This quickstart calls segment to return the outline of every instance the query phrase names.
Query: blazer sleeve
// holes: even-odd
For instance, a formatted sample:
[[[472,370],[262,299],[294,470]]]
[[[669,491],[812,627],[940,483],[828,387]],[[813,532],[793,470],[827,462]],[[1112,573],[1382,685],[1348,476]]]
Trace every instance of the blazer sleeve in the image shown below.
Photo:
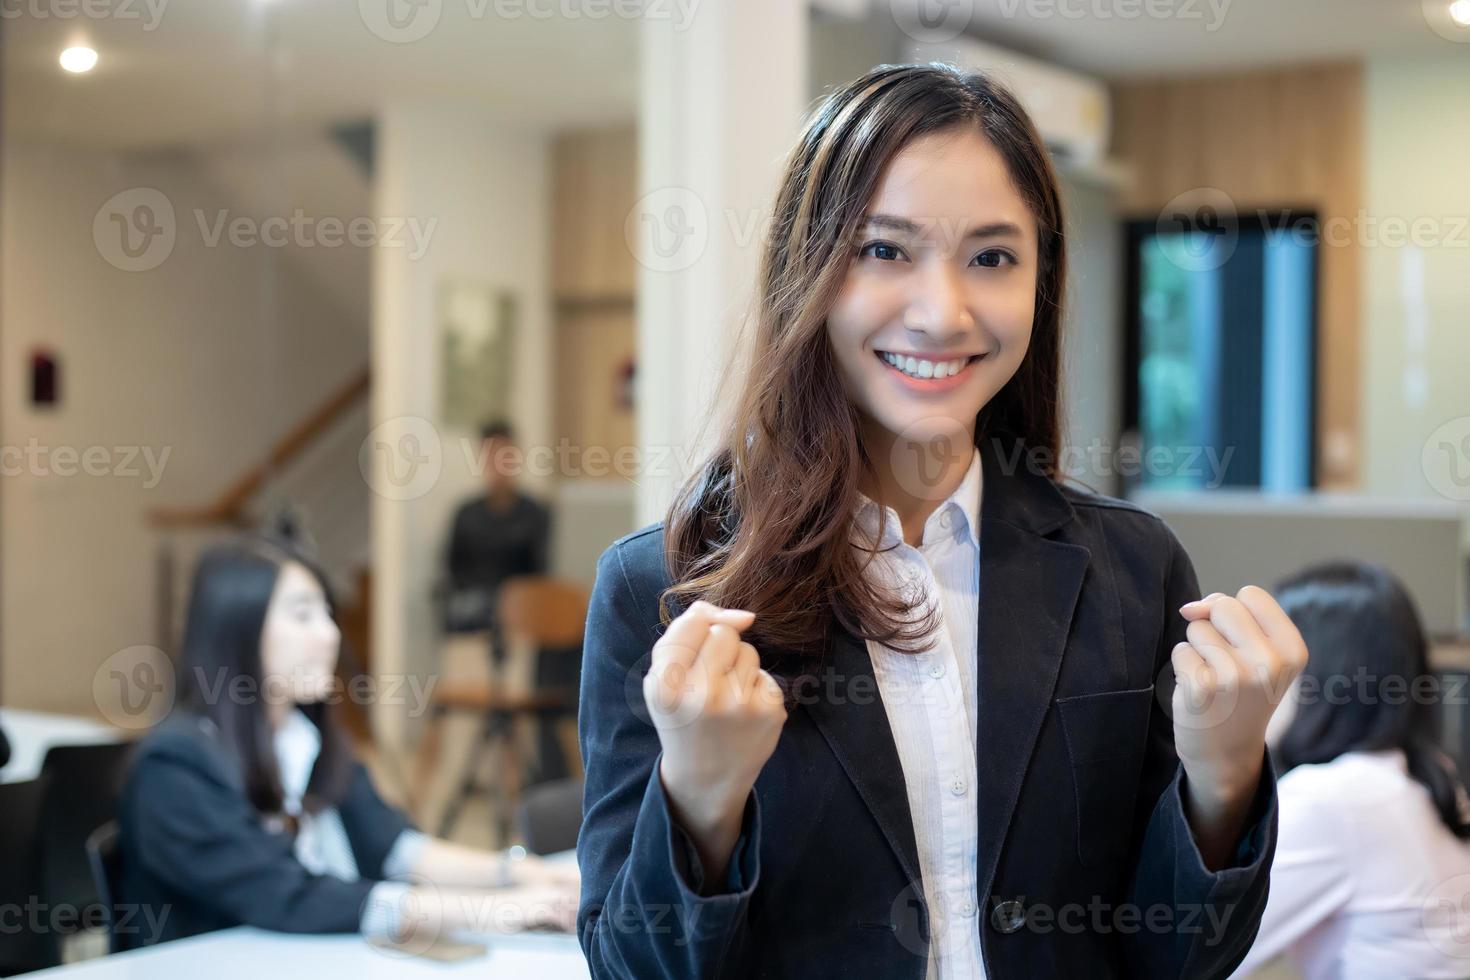
[[[726,879],[704,896],[704,872],[691,839],[672,819],[657,768],[661,755],[659,737],[643,708],[642,683],[659,630],[656,585],[635,589],[620,545],[615,544],[600,557],[588,615],[580,699],[579,736],[585,765],[584,818],[576,849],[582,876],[577,928],[593,979],[713,978],[738,975],[751,897],[759,878],[760,807],[754,789],[747,800],[740,836],[733,850]]]
[[[375,882],[367,878],[354,881],[311,874],[296,860],[288,837],[266,831],[250,802],[225,773],[208,746],[193,738],[177,737],[155,746],[136,761],[125,800],[127,832],[133,836],[133,852],[143,868],[180,897],[239,923],[275,931],[298,933],[341,933],[358,932],[364,904]]]
[[[1171,702],[1174,682],[1170,663],[1173,646],[1186,639],[1186,623],[1177,608],[1201,595],[1193,563],[1171,530],[1163,524],[1168,557],[1164,599],[1164,625],[1154,664],[1157,691],[1150,722],[1141,801],[1153,801],[1152,807],[1141,805],[1134,833],[1137,858],[1130,884],[1130,900],[1145,926],[1122,937],[1130,975],[1198,980],[1228,977],[1249,951],[1258,931],[1267,897],[1278,826],[1276,780],[1264,746],[1262,773],[1246,824],[1229,865],[1213,871],[1206,867],[1185,814],[1184,795],[1185,774],[1175,749],[1172,721],[1162,706]],[[1159,905],[1169,909],[1169,928],[1147,928],[1150,910]]]
[[[360,761],[354,761],[346,792],[337,808],[350,842],[360,875],[370,879],[384,879],[384,863],[403,831],[415,829],[403,812],[388,804],[379,796],[365,767]]]

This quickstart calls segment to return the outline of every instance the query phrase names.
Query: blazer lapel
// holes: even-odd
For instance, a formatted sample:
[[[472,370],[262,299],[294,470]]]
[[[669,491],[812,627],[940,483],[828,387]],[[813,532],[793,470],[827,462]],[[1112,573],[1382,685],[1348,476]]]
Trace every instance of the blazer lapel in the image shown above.
[[[900,862],[909,884],[920,882],[918,853],[902,767],[865,643],[839,627],[835,632],[825,661],[816,673],[818,695],[803,702],[881,829]],[[829,690],[837,696],[827,697]]]
[[[988,894],[1020,786],[1054,690],[1072,618],[1090,556],[1087,548],[1045,537],[1074,517],[1071,506],[1049,479],[1028,469],[1025,457],[987,437],[980,446],[984,477],[981,510],[977,692],[978,722],[979,895]],[[817,672],[817,692],[836,691],[837,697],[816,696],[803,703],[888,840],[911,884],[920,882],[919,860],[903,771],[865,643],[839,627]]]
[[[991,888],[1003,842],[1040,729],[1053,695],[1090,553],[1086,547],[1045,537],[1074,517],[1071,505],[1047,477],[1029,470],[1025,458],[987,438],[981,448],[984,474],[981,514],[977,683],[978,834],[978,888],[982,909]]]

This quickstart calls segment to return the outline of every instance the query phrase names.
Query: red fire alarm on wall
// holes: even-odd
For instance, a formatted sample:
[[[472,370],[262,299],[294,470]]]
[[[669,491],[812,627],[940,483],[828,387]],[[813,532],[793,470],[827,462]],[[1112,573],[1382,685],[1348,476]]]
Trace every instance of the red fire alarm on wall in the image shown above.
[[[60,367],[58,355],[50,348],[38,347],[32,350],[30,360],[30,399],[33,406],[53,407],[59,404],[60,392]]]

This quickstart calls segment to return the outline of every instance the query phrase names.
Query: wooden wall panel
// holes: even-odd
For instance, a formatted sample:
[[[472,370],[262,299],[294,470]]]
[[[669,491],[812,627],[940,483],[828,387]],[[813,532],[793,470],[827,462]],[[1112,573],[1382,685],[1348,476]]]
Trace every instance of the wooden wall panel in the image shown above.
[[[1337,230],[1321,240],[1318,327],[1318,475],[1321,486],[1340,489],[1358,485],[1360,303],[1358,221],[1362,204],[1363,98],[1361,66],[1354,61],[1225,75],[1123,82],[1114,86],[1114,154],[1128,166],[1133,177],[1120,197],[1128,217],[1154,218],[1173,197],[1200,188],[1216,188],[1231,196],[1242,218],[1260,208],[1302,207],[1316,210],[1325,228]]]
[[[632,126],[612,129],[559,134],[553,144],[554,196],[553,270],[556,432],[584,455],[588,447],[603,447],[611,453],[635,444],[635,413],[619,404],[621,368],[636,352],[635,294],[637,266],[624,238],[624,221],[635,202],[637,186],[637,135]],[[584,469],[564,476],[575,479],[590,476]]]
[[[636,265],[624,237],[624,223],[637,198],[637,130],[629,125],[612,129],[561,133],[553,143],[554,194],[553,288],[558,299],[599,300],[609,297],[632,297],[636,285]]]

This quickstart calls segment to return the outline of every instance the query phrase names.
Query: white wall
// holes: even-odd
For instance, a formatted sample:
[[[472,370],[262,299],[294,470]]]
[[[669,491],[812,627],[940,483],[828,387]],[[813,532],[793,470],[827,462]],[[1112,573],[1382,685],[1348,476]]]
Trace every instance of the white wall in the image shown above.
[[[1364,249],[1362,388],[1364,490],[1390,496],[1442,498],[1447,469],[1438,470],[1434,481],[1426,473],[1421,453],[1430,437],[1470,438],[1470,224],[1470,185],[1465,162],[1470,159],[1470,59],[1466,50],[1450,44],[1441,58],[1377,58],[1368,60],[1365,83],[1365,210],[1380,226],[1376,241]],[[1424,222],[1428,246],[1391,242],[1384,221]],[[1458,452],[1462,473],[1470,467],[1470,452]],[[1470,497],[1470,484],[1456,487],[1462,501]]]
[[[520,311],[512,418],[524,447],[550,444],[552,406],[548,264],[551,214],[548,135],[522,126],[503,125],[481,109],[438,105],[392,105],[378,118],[376,214],[435,223],[428,250],[416,261],[403,249],[378,249],[373,262],[373,420],[384,443],[397,447],[399,435],[412,434],[438,443],[424,482],[373,496],[374,666],[381,673],[426,673],[436,668],[438,630],[429,590],[442,575],[446,535],[455,505],[483,485],[462,447],[475,444],[474,432],[446,429],[437,418],[439,390],[435,293],[445,281],[473,281],[514,291]],[[391,744],[401,744],[411,721],[401,706],[378,705],[377,734]],[[552,481],[532,477],[522,481],[528,492],[545,497]]]
[[[1063,328],[1063,445],[1077,448],[1069,473],[1099,492],[1120,496],[1123,482],[1112,472],[1098,472],[1087,463],[1094,458],[1090,446],[1116,447],[1122,414],[1123,333],[1120,324],[1122,262],[1118,216],[1109,188],[1065,174],[1062,179],[1069,248],[1065,322]]]
[[[799,135],[809,87],[807,9],[788,0],[744,0],[703,7],[686,29],[667,20],[647,19],[640,27],[639,198],[626,226],[638,260],[637,440],[649,463],[638,478],[636,513],[639,525],[661,520],[677,490],[716,442],[722,399],[743,368],[736,358],[740,327],[749,321],[759,260],[785,158]],[[666,240],[673,243],[672,253],[660,250]]]
[[[24,451],[30,439],[48,450],[104,447],[117,470],[134,447],[167,458],[157,486],[144,487],[145,475],[32,472],[28,465],[4,476],[0,492],[0,658],[3,662],[2,700],[10,705],[92,713],[94,673],[115,651],[155,641],[153,570],[156,537],[144,523],[149,507],[202,505],[259,459],[284,430],[367,362],[367,332],[293,272],[288,258],[266,247],[206,246],[192,213],[233,207],[202,175],[197,159],[182,155],[138,157],[9,142],[3,154],[0,333],[0,446]],[[168,258],[151,270],[126,272],[105,261],[93,237],[94,217],[113,194],[140,186],[161,191],[175,210],[176,241]],[[62,362],[62,404],[55,410],[35,411],[28,404],[27,364],[34,344],[56,350]]]

